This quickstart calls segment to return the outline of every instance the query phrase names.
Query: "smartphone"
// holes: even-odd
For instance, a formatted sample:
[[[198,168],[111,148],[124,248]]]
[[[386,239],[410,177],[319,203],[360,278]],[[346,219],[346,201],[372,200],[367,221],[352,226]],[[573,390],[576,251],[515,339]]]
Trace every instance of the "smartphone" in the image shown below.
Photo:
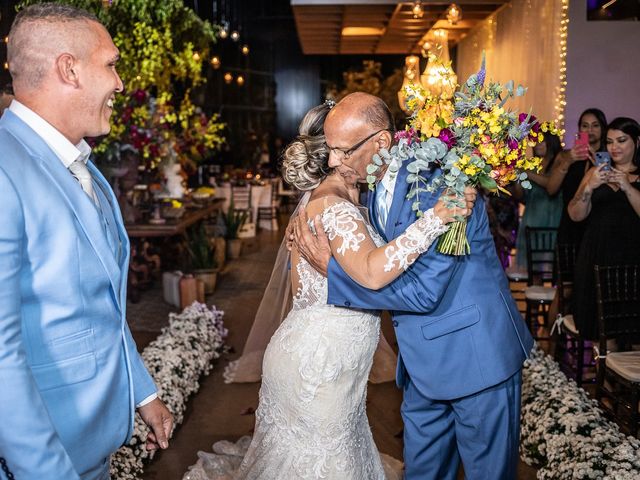
[[[602,171],[610,171],[611,169],[611,158],[608,152],[596,152],[595,155],[595,163],[596,167],[604,164],[605,165],[602,169]]]
[[[589,137],[587,132],[579,132],[576,136],[575,145],[581,145],[588,146],[589,144]]]

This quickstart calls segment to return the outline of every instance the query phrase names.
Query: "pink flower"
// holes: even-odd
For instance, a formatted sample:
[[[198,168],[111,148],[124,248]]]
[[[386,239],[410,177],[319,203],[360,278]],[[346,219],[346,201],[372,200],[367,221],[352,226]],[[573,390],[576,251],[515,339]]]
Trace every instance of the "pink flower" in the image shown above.
[[[412,143],[417,140],[417,133],[414,128],[409,128],[411,129],[405,130],[397,131],[394,136],[394,140],[397,142],[401,139],[406,139],[408,144]]]
[[[458,117],[454,119],[454,125],[459,127],[463,125],[464,119],[463,117]]]

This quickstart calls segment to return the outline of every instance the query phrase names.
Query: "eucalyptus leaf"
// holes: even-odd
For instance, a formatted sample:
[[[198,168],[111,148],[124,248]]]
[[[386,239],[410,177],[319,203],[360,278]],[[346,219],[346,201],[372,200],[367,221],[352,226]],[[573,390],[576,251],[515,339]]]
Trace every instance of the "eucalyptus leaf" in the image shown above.
[[[377,153],[376,153],[372,156],[372,160],[375,165],[381,166],[383,163],[383,162],[379,154]]]
[[[531,189],[532,187],[532,186],[529,180],[525,180],[521,182],[521,186],[526,189]]]
[[[371,175],[372,174],[373,174],[380,169],[379,168],[377,165],[373,164],[368,164],[366,168],[366,172]]]

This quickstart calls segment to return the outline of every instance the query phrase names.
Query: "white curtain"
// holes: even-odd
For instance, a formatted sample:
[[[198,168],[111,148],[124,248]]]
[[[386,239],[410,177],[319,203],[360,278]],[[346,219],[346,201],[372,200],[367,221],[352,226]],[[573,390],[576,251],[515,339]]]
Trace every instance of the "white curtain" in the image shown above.
[[[541,121],[556,120],[558,113],[564,113],[563,109],[554,110],[560,87],[560,65],[561,57],[560,34],[562,15],[562,0],[513,0],[477,26],[458,44],[456,72],[458,76],[458,82],[462,84],[470,74],[475,73],[480,65],[482,50],[486,53],[488,79],[492,79],[503,84],[510,80],[529,88],[525,96],[513,99],[507,105],[512,109],[527,112],[531,109]]]

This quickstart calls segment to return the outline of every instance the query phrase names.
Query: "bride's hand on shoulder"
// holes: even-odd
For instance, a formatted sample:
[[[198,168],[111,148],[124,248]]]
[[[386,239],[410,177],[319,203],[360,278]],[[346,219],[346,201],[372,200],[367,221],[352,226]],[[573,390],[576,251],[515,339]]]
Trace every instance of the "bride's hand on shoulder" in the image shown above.
[[[477,189],[468,185],[464,192],[464,199],[453,193],[443,193],[434,207],[434,214],[445,224],[463,219],[471,215],[477,196]]]
[[[299,253],[314,269],[324,276],[327,276],[329,262],[332,255],[331,248],[328,237],[324,231],[324,227],[318,214],[314,219],[314,228],[316,233],[312,232],[308,223],[308,217],[306,209],[301,209],[297,217],[293,222],[293,242]]]

